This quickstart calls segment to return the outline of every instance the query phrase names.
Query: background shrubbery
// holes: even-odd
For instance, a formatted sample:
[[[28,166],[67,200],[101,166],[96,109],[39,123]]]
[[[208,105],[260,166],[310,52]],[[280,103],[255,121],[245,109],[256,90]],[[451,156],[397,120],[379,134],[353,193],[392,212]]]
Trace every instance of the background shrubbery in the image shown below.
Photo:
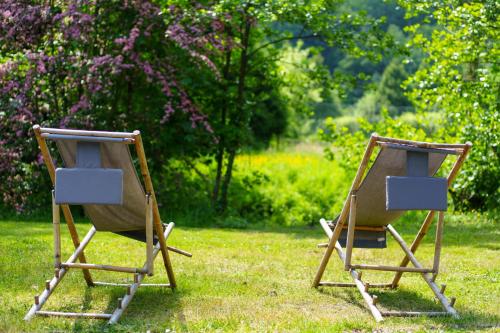
[[[499,6],[496,1],[357,1],[218,1],[202,4],[180,1],[139,1],[121,2],[8,0],[0,4],[0,164],[1,212],[35,214],[48,205],[50,184],[31,130],[31,125],[119,130],[142,130],[157,194],[168,216],[190,214],[195,221],[215,220],[222,225],[244,226],[249,223],[308,224],[320,217],[337,211],[371,133],[425,141],[472,142],[473,148],[465,167],[450,191],[455,209],[484,211],[498,209],[500,202],[500,143],[498,18]],[[300,153],[293,150],[298,142],[315,143]]]

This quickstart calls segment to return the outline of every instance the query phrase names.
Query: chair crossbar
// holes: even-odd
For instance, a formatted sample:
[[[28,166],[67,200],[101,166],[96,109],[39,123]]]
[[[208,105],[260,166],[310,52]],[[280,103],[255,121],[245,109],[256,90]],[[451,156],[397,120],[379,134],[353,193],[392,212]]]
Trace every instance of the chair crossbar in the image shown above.
[[[426,311],[422,312],[416,311],[385,311],[380,313],[384,316],[403,317],[411,317],[426,316],[430,317],[441,316],[451,316],[451,314],[447,312],[443,311]]]
[[[130,287],[133,285],[129,283],[121,283],[103,282],[97,281],[93,283],[96,285],[94,286],[113,286],[126,287]],[[169,284],[163,284],[159,283],[155,284],[144,283],[140,285],[142,286],[140,287],[167,287],[171,288],[172,286]]]
[[[49,316],[72,317],[82,317],[86,318],[103,319],[110,319],[112,315],[111,314],[101,313],[74,313],[68,312],[46,311],[40,311],[36,311],[36,315]]]
[[[333,287],[342,287],[340,288],[347,287],[354,287],[358,286],[354,283],[333,282],[332,282],[325,281],[319,283],[319,286],[326,287],[330,286]],[[384,284],[369,284],[370,289],[371,288],[392,288],[392,284],[388,283]]]
[[[145,272],[143,269],[139,268],[127,267],[108,265],[97,264],[87,263],[84,264],[80,263],[62,263],[61,266],[65,268],[71,268],[92,269],[97,270],[114,271],[128,273],[134,273],[132,274]]]
[[[402,272],[417,273],[430,273],[434,272],[432,268],[424,268],[408,267],[394,266],[376,265],[358,264],[354,264],[349,266],[349,267],[357,269],[373,270],[384,271]]]
[[[78,130],[68,129],[44,128],[37,125],[33,127],[36,132],[37,130],[41,133],[66,135],[89,136],[107,137],[116,138],[134,138],[135,134],[134,132],[119,132],[97,131]]]

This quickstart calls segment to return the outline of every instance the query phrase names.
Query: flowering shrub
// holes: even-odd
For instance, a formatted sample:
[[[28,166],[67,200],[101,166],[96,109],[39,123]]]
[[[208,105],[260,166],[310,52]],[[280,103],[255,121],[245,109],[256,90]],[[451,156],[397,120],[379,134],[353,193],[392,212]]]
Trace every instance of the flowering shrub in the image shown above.
[[[39,193],[39,186],[48,187],[46,176],[36,185],[32,179],[38,176],[36,165],[43,163],[31,131],[32,125],[36,123],[47,126],[107,129],[125,129],[138,128],[159,132],[168,121],[177,121],[190,124],[184,131],[211,131],[206,115],[200,112],[190,97],[183,82],[186,78],[182,68],[187,66],[214,73],[218,71],[208,57],[224,47],[216,34],[225,27],[216,17],[202,19],[186,15],[184,11],[174,6],[164,8],[151,1],[95,1],[84,0],[52,3],[47,1],[5,0],[0,3],[0,133],[0,182],[3,202],[21,211],[30,195]],[[173,116],[178,109],[180,116]]]

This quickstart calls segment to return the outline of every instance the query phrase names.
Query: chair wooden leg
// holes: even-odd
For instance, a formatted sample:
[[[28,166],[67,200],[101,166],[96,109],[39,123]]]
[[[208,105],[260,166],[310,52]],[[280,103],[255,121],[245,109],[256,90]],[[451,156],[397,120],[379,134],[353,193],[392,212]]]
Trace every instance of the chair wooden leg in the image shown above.
[[[321,225],[329,237],[329,241],[328,246],[324,254],[319,267],[315,276],[312,287],[318,287],[327,265],[335,247],[335,245],[340,235],[342,228],[343,223],[338,222],[333,232],[331,230],[327,223],[324,219],[321,219],[320,222]]]
[[[147,272],[149,276],[153,275],[154,264],[153,251],[153,218],[152,201],[149,195],[147,195],[146,198],[146,237],[146,246],[147,268]]]
[[[457,318],[459,317],[456,311],[447,299],[433,280],[432,275],[428,273],[422,273],[422,276],[442,305],[447,312],[454,317]],[[414,266],[417,268],[424,268],[418,261],[410,249],[396,230],[390,225],[388,225],[387,229],[398,243]]]
[[[366,288],[366,284],[361,281],[361,274],[354,269],[350,269],[349,272],[358,290],[361,294],[374,318],[378,322],[383,321],[383,317],[381,313],[377,307],[373,298],[368,292],[368,288]],[[341,261],[345,263],[346,261],[346,257],[341,247],[337,240],[336,247],[337,253]]]
[[[37,297],[34,305],[30,309],[24,318],[27,321],[31,319],[35,315],[37,311],[40,311],[42,307],[51,295],[54,290],[58,285],[69,269],[64,268],[56,269],[56,275],[47,283],[46,281],[46,287],[42,294]],[[92,227],[84,238],[81,243],[75,251],[67,261],[67,263],[74,263],[78,258],[90,241],[96,232],[95,227]]]
[[[345,270],[349,270],[351,267],[351,260],[353,248],[354,239],[354,235],[356,220],[356,196],[354,193],[351,197],[350,210],[347,236],[346,249],[345,262],[344,266]]]
[[[118,307],[114,311],[108,323],[113,324],[117,322],[120,318],[133,298],[137,290],[145,277],[146,273],[139,273],[134,275],[134,283],[128,286],[127,291],[125,295],[119,302]],[[167,239],[173,229],[174,225],[171,221],[167,227],[165,231],[162,235],[165,240]],[[160,241],[154,248],[152,253],[153,259],[157,256],[161,249]],[[147,261],[144,266],[145,270],[147,266]],[[167,286],[172,287],[170,284]],[[162,286],[161,284],[157,286]]]
[[[56,204],[55,199],[55,194],[52,190],[52,210],[53,222],[54,244],[54,268],[57,269],[61,267],[61,245],[60,224],[60,207]]]
[[[444,212],[439,212],[438,215],[438,221],[436,230],[435,247],[434,258],[433,269],[434,273],[433,280],[434,281],[439,271],[440,258],[442,242],[443,233],[444,221]]]

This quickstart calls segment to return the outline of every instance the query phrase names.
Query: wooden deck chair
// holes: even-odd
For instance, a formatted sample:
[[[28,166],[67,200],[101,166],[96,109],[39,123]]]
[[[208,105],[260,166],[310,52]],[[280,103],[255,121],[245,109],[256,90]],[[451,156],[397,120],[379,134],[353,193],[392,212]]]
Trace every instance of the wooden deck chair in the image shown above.
[[[131,133],[72,130],[45,128],[35,125],[33,129],[54,187],[52,194],[52,204],[54,243],[54,259],[55,273],[52,279],[46,281],[45,289],[39,296],[35,296],[35,303],[24,318],[29,321],[34,315],[77,317],[107,319],[110,324],[117,322],[125,310],[140,286],[177,287],[168,250],[191,257],[190,253],[166,245],[167,240],[174,227],[174,223],[162,224],[154,191],[146,160],[140,132],[136,131]],[[82,269],[84,277],[88,286],[116,285],[126,287],[126,295],[118,300],[118,305],[113,313],[73,313],[49,311],[42,311],[42,307],[69,269]],[[108,231],[146,242],[146,262],[143,267],[125,267],[87,263],[84,250],[97,231]],[[93,269],[131,273],[135,276],[132,284],[119,284],[93,281],[90,272]],[[82,205],[93,225],[85,237],[80,241],[70,209],[70,204]],[[66,262],[61,261],[60,210],[62,210],[75,250]],[[141,284],[146,275],[154,275],[153,262],[159,252],[161,252],[169,283],[165,284]],[[65,167],[57,169],[49,151],[46,140],[55,141]],[[130,155],[129,145],[134,145],[137,153],[144,185],[140,181]]]
[[[313,282],[313,287],[327,286],[342,287],[357,287],[376,321],[382,321],[384,316],[410,316],[427,315],[431,316],[446,315],[459,317],[454,307],[455,298],[448,300],[444,295],[445,286],[438,287],[435,281],[438,274],[443,230],[444,212],[447,207],[447,189],[455,178],[471,147],[471,143],[461,144],[440,144],[411,141],[382,137],[372,134],[342,210],[336,220],[329,223],[321,218],[320,223],[329,239],[328,243],[317,245],[326,249]],[[369,288],[396,288],[404,272],[417,273],[421,275],[442,305],[445,311],[441,312],[417,312],[399,311],[381,312],[377,307],[377,298],[369,294]],[[353,247],[376,248],[385,248],[385,231],[390,233],[406,254],[399,266],[356,264],[351,261]],[[413,243],[409,247],[391,224],[408,210],[429,210]],[[436,213],[438,214],[433,267],[425,268],[415,257],[416,250],[429,229]],[[334,249],[344,265],[344,269],[349,272],[354,283],[326,282],[321,279]],[[361,281],[362,270],[374,270],[396,272],[392,283],[384,284],[371,284]],[[433,177],[449,154],[458,156],[447,178]],[[373,152],[377,146],[381,147],[378,154],[365,177],[363,178]],[[406,267],[410,261],[414,267]]]

